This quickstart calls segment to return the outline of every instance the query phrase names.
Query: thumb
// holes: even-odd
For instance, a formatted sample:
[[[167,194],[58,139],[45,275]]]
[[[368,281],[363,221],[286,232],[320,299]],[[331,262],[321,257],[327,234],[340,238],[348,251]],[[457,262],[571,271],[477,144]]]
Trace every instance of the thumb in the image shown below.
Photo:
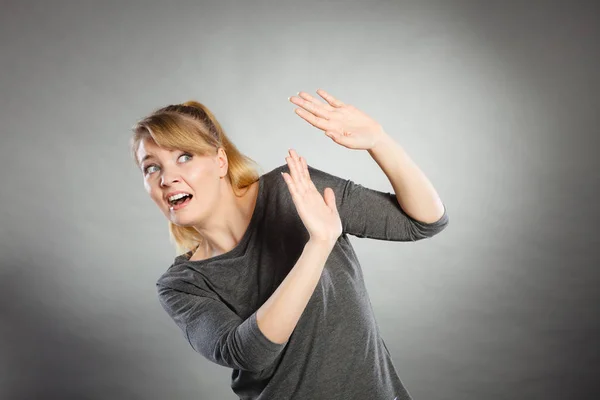
[[[331,188],[327,187],[324,190],[324,199],[327,206],[334,211],[337,212],[337,208],[335,198],[335,194],[334,192]]]

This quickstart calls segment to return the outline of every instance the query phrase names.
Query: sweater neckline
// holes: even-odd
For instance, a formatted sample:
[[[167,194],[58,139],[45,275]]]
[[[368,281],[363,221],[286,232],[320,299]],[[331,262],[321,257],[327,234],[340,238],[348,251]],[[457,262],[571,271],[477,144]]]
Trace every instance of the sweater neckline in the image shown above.
[[[264,182],[263,175],[261,175],[258,180],[258,192],[253,212],[247,228],[237,245],[232,249],[227,252],[201,260],[190,260],[193,253],[193,249],[177,257],[182,262],[190,263],[196,266],[222,259],[235,257],[242,254],[251,235],[259,213],[262,211],[263,203],[262,199]]]

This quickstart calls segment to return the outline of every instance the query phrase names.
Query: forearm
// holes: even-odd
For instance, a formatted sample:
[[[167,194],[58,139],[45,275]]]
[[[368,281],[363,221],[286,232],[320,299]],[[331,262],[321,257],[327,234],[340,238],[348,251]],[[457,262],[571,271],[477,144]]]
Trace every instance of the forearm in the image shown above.
[[[310,299],[319,280],[324,266],[332,249],[333,245],[328,243],[322,243],[309,240],[306,244],[302,253],[295,265],[272,295],[257,311],[257,323],[262,333],[270,340],[275,343],[284,343],[289,339]]]
[[[431,182],[398,143],[394,141],[392,137],[383,131],[376,145],[367,151],[383,171],[391,183],[399,203],[403,210],[414,219],[427,223],[433,223],[440,219],[444,210],[443,204]]]

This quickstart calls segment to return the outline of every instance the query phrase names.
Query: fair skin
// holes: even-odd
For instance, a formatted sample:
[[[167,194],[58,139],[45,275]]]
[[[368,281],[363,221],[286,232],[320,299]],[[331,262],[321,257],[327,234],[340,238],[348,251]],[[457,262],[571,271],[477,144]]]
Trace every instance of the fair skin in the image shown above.
[[[195,260],[213,257],[230,251],[238,244],[246,231],[254,210],[258,193],[258,182],[253,183],[240,197],[235,196],[230,182],[227,177],[228,161],[225,151],[222,147],[212,156],[202,156],[191,154],[178,150],[171,151],[158,146],[150,139],[144,139],[140,144],[137,153],[138,160],[144,160],[141,165],[145,189],[166,217],[173,223],[180,226],[193,226],[205,239],[205,246],[200,246],[190,259]],[[178,190],[192,194],[192,198],[187,206],[178,210],[172,210],[166,198],[167,193]]]
[[[389,135],[385,132],[380,124],[368,115],[352,105],[345,103],[320,88],[317,92],[327,103],[322,102],[305,92],[298,92],[298,96],[289,97],[290,102],[301,107],[294,110],[296,114],[315,127],[324,131],[326,135],[336,143],[349,149],[358,150],[367,150],[388,178],[395,192],[398,201],[404,211],[414,219],[427,223],[432,223],[440,219],[444,211],[444,206],[435,188],[424,173],[409,156],[405,150]]]
[[[162,149],[147,140],[140,144],[136,155],[141,162],[145,188],[161,210],[175,224],[195,227],[207,240],[207,249],[199,249],[190,259],[200,260],[230,251],[238,244],[247,229],[256,204],[258,192],[258,182],[253,183],[241,198],[236,197],[226,177],[227,169],[227,157],[222,148],[213,156],[188,156],[185,152]],[[274,343],[284,343],[288,341],[311,297],[319,280],[326,261],[337,239],[342,232],[342,224],[336,208],[334,191],[326,187],[323,198],[311,180],[306,162],[291,150],[290,156],[286,158],[290,172],[283,175],[298,213],[311,236],[297,262],[276,290],[257,311],[257,325],[266,337]],[[190,204],[179,210],[171,211],[165,195],[177,189],[193,194]],[[144,160],[147,155],[153,156]]]

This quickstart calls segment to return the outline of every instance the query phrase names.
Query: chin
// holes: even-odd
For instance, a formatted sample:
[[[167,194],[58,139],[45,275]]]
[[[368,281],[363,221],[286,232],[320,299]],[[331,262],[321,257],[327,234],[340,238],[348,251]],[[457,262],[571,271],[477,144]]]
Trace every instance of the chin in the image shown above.
[[[179,211],[173,212],[169,209],[167,209],[167,219],[172,223],[178,226],[185,227],[192,227],[196,225],[199,218],[199,214],[191,212],[191,210],[186,210],[184,214]]]
[[[175,225],[178,226],[186,228],[189,227],[193,227],[194,225],[194,223],[189,221],[187,218],[183,219],[179,218],[169,218],[169,221]]]

